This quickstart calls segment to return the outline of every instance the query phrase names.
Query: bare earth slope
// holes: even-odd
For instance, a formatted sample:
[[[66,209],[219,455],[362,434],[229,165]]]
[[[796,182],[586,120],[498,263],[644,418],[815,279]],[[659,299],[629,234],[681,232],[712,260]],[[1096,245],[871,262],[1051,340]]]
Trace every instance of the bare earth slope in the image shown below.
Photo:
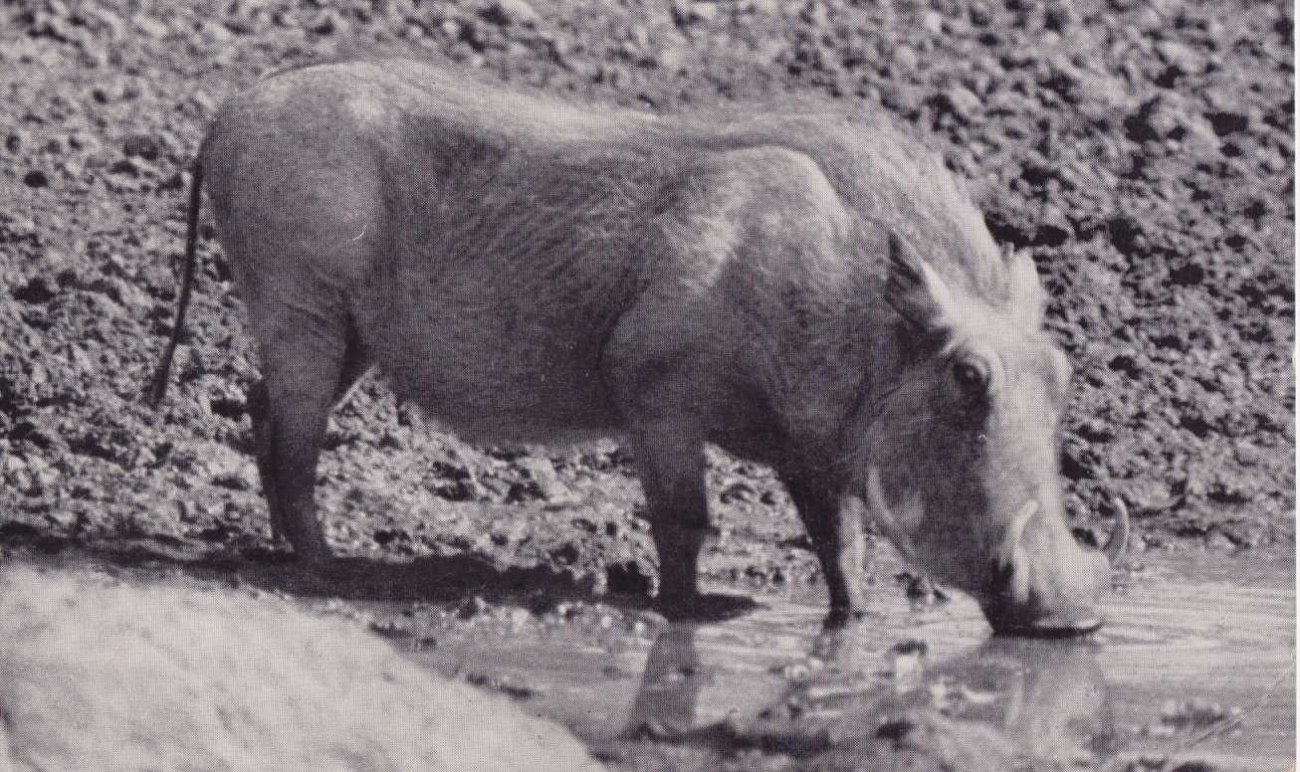
[[[156,415],[137,401],[171,322],[188,162],[219,100],[277,67],[352,52],[387,51],[446,56],[497,77],[587,99],[661,110],[794,93],[874,103],[915,125],[982,193],[985,214],[998,240],[1032,251],[1051,291],[1050,326],[1070,353],[1078,374],[1064,439],[1068,505],[1083,529],[1104,527],[1110,491],[1127,501],[1146,544],[1261,547],[1294,539],[1294,323],[1293,20],[1287,3],[1154,0],[884,2],[739,0],[652,2],[352,2],[262,1],[209,4],[9,1],[0,6],[0,537],[6,545],[133,547],[182,556],[265,556],[271,541],[247,442],[244,390],[257,371],[226,266],[210,238],[204,241],[196,301],[166,404]],[[566,586],[643,591],[653,571],[636,485],[614,444],[576,449],[474,449],[425,427],[369,382],[335,418],[321,474],[328,535],[338,549],[357,556],[427,556],[471,582],[483,564],[519,585],[547,578]],[[767,472],[717,455],[710,481],[724,536],[703,561],[713,578],[759,585],[807,581],[815,570],[784,495]]]

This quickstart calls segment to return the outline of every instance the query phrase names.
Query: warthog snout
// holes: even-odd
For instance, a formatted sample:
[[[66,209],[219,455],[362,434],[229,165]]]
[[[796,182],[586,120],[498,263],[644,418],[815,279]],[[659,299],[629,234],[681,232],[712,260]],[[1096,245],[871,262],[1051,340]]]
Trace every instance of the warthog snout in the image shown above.
[[[1037,637],[1066,637],[1094,632],[1104,623],[1094,601],[1107,586],[1113,569],[1122,565],[1131,528],[1127,511],[1121,500],[1115,499],[1117,525],[1106,546],[1100,551],[1084,548],[1076,542],[1059,515],[1043,511],[1040,502],[1033,498],[1021,505],[1004,529],[984,578],[964,575],[951,564],[935,564],[933,542],[915,530],[924,518],[918,506],[900,516],[887,502],[881,485],[879,468],[872,466],[867,475],[867,498],[873,517],[886,536],[899,545],[904,557],[961,586],[976,598],[996,633]]]
[[[1071,539],[1061,544],[1055,553],[1049,548],[1035,550],[1025,537],[1027,527],[1040,508],[1037,501],[1028,501],[1014,518],[992,567],[990,589],[981,600],[981,607],[997,633],[1038,637],[1063,637],[1089,633],[1101,628],[1103,620],[1095,605],[1095,598],[1108,584],[1112,569],[1119,567],[1126,551],[1129,529],[1128,512],[1117,498],[1117,526],[1104,550],[1099,552],[1083,548]]]

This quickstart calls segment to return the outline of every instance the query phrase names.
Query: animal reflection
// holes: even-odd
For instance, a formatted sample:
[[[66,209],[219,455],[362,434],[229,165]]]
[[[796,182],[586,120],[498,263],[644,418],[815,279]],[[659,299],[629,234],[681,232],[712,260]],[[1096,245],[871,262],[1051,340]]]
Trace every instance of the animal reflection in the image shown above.
[[[708,665],[695,644],[699,626],[674,623],[665,627],[655,640],[623,736],[709,746],[719,750],[754,747],[802,758],[818,769],[883,768],[903,763],[967,769],[1001,769],[1007,764],[1038,760],[1059,764],[1096,763],[1114,755],[1117,740],[1106,683],[1096,658],[1097,646],[1087,641],[1047,641],[993,637],[970,652],[932,664],[922,642],[897,644],[886,659],[890,667],[881,670],[881,653],[867,649],[853,627],[823,634],[814,643],[808,659],[825,665],[796,682],[767,708],[751,718],[734,717],[697,725],[701,695],[712,683]]]

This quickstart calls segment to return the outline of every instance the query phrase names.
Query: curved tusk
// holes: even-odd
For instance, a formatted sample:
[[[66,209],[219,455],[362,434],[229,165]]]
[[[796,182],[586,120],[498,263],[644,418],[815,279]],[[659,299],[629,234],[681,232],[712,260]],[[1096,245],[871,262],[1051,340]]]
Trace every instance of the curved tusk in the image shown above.
[[[1014,567],[1013,559],[1020,546],[1024,531],[1029,521],[1039,508],[1039,504],[1036,499],[1031,499],[1023,506],[1012,521],[1003,542],[999,557],[1003,566]]]
[[[1103,550],[1113,568],[1117,568],[1124,559],[1127,552],[1131,529],[1129,512],[1121,497],[1117,495],[1111,495],[1118,521],[1108,541]]]
[[[881,485],[879,468],[874,465],[869,465],[867,471],[866,488],[868,508],[870,514],[887,538],[891,540],[906,560],[914,562],[910,541],[898,521],[890,511],[885,501]]]

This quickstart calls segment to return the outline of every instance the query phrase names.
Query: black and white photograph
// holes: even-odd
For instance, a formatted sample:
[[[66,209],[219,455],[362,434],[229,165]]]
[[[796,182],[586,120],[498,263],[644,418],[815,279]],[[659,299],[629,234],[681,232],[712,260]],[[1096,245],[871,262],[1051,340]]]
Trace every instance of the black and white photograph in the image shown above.
[[[0,772],[488,772],[1267,771],[1296,769],[1295,48],[1291,0],[84,0],[0,0]]]

